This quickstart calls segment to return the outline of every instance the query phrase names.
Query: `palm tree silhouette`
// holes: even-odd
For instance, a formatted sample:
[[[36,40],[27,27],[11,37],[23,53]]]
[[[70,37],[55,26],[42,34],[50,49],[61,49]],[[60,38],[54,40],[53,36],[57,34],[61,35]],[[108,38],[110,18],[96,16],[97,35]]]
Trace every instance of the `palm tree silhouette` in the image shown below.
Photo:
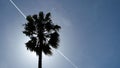
[[[52,55],[52,50],[51,52],[52,48],[51,50],[52,46],[54,48],[58,48],[59,44],[59,33],[58,33],[60,28],[62,28],[58,25],[56,25],[52,22],[51,18],[51,14],[50,12],[45,15],[43,14],[45,13],[41,12],[37,15],[30,16],[32,15],[30,15],[26,17],[27,22],[28,23],[24,24],[24,28],[25,30],[22,32],[31,39],[26,43],[25,43],[28,50],[36,52],[36,53],[39,58],[38,64],[38,68],[42,68],[42,52],[43,52],[47,55]]]

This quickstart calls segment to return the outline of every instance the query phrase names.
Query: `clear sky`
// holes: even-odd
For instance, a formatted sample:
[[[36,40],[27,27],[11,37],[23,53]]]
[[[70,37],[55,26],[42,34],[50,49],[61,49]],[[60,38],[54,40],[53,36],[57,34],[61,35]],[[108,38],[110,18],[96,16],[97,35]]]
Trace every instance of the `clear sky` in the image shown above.
[[[61,25],[62,29],[60,31],[60,36],[61,40],[59,50],[67,57],[79,68],[120,68],[120,0],[13,0],[16,4],[22,11],[25,15],[37,14],[40,11],[44,11],[45,13],[50,12],[52,13],[52,18],[54,23]],[[25,19],[10,2],[9,0],[0,0],[0,52],[0,68],[37,68],[38,57],[33,53],[27,50],[24,44],[27,40],[28,39],[22,32],[24,27],[22,26],[26,21]],[[74,68],[66,59],[57,52],[53,51],[54,52],[53,56],[43,56],[43,68]]]

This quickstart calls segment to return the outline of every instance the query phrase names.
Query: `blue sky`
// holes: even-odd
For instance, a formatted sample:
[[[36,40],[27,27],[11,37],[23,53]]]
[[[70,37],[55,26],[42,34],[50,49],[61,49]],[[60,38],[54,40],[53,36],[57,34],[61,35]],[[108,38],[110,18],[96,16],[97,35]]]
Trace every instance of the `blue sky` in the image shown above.
[[[60,35],[61,40],[59,50],[67,57],[79,68],[120,68],[120,39],[120,0],[68,0],[18,0],[13,0],[16,4],[22,11],[25,15],[37,14],[40,11],[44,11],[45,13],[50,12],[52,13],[52,18],[54,23],[61,25],[62,28],[60,32],[61,37]],[[9,0],[0,0],[0,29],[0,68],[37,68],[38,57],[34,55],[34,53],[29,52],[26,48],[24,44],[28,39],[23,33],[22,35],[23,28],[22,23],[23,25],[26,21],[25,19],[10,2]],[[54,53],[52,57],[43,56],[43,68],[74,68],[66,59],[57,52],[53,51]]]

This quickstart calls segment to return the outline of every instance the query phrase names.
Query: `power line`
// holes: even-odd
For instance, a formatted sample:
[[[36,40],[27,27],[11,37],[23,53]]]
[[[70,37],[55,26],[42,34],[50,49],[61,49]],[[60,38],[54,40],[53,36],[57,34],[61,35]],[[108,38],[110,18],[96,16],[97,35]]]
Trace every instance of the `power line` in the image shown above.
[[[67,57],[59,50],[56,51],[67,60],[73,67],[78,68],[71,60]],[[21,14],[25,19],[26,17],[26,16],[18,7],[13,1],[14,0],[10,0],[10,1],[14,6]]]

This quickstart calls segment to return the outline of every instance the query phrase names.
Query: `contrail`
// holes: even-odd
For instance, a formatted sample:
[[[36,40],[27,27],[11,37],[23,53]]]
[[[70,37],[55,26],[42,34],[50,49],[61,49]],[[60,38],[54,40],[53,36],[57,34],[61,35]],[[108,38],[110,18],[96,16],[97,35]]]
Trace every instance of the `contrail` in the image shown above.
[[[12,0],[9,1],[14,5],[14,6],[22,15],[25,19],[26,17],[26,16],[18,7]]]
[[[61,51],[57,50],[57,52],[67,60],[73,67],[78,68],[69,58],[64,55]]]
[[[78,68],[69,58],[64,55],[61,51],[57,50],[57,52],[67,60],[73,67]],[[14,0],[10,0],[10,1],[14,6],[21,14],[25,19],[26,17],[26,16],[18,7],[13,1]]]

